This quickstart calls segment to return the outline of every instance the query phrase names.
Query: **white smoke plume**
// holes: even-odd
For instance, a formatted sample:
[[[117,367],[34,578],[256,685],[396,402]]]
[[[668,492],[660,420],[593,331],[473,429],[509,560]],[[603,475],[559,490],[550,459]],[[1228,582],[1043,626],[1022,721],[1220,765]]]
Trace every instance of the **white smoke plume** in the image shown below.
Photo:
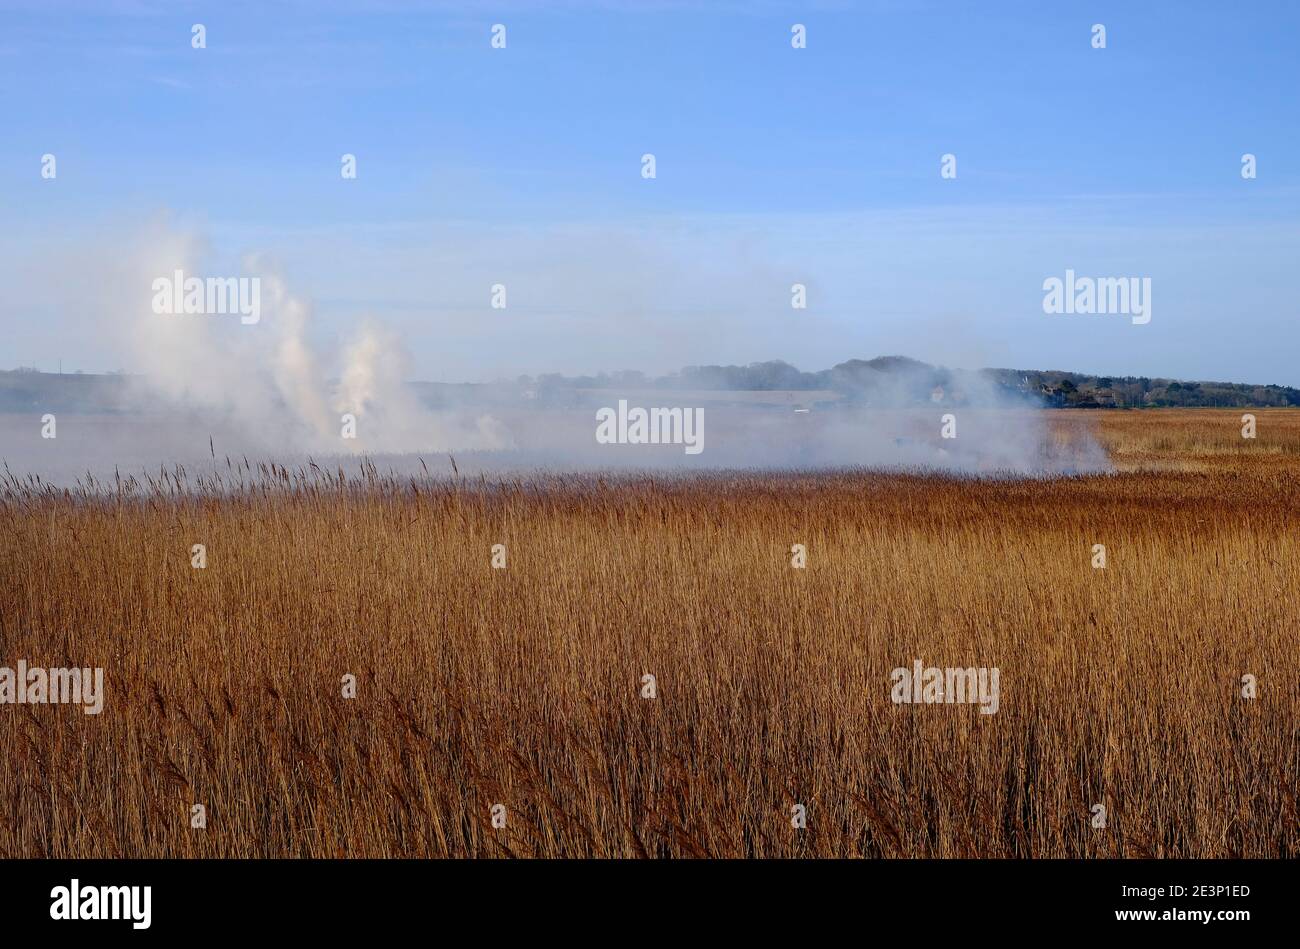
[[[120,308],[109,317],[126,322],[142,387],[167,406],[182,408],[236,436],[241,449],[331,455],[509,449],[509,437],[494,419],[426,408],[406,385],[409,363],[397,337],[372,320],[360,325],[337,353],[321,353],[311,342],[312,307],[309,300],[291,291],[286,280],[266,257],[245,257],[237,274],[219,273],[221,277],[259,278],[260,284],[260,319],[250,326],[236,314],[157,314],[152,308],[152,281],[181,271],[187,276],[213,276],[203,270],[204,244],[194,236],[163,227],[153,230],[132,258],[133,279],[122,282],[134,291],[123,294]],[[349,438],[343,436],[349,418],[356,421]]]

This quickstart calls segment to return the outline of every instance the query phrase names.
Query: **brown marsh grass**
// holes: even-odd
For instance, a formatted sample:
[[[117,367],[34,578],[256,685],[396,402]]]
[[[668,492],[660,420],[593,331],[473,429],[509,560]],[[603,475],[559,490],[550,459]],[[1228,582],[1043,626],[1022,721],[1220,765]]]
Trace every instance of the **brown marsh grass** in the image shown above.
[[[1242,443],[1238,411],[1059,412],[1058,428],[1095,427],[1119,470],[1111,475],[1048,480],[990,480],[856,472],[659,477],[539,477],[529,481],[364,477],[231,463],[217,492],[182,472],[65,492],[10,478],[0,496],[0,665],[103,666],[107,699],[98,717],[71,706],[0,705],[0,857],[437,856],[1295,857],[1300,850],[1300,412],[1259,411],[1260,438]],[[927,665],[998,667],[1001,707],[891,704],[889,672],[918,658]],[[791,568],[791,544],[807,545],[807,569]],[[507,568],[491,569],[492,544],[506,545]],[[191,805],[207,807],[207,829],[191,828]],[[207,568],[191,568],[191,545],[206,545]],[[807,829],[790,826],[795,803],[807,806]],[[1091,567],[1093,544],[1106,545],[1107,568]],[[1258,678],[1258,697],[1241,698],[1245,674]],[[493,828],[489,808],[505,804],[506,827]],[[642,698],[643,675],[656,676],[657,698]],[[1107,808],[1107,827],[1091,826],[1093,805]],[[357,676],[356,698],[341,696],[346,674]]]

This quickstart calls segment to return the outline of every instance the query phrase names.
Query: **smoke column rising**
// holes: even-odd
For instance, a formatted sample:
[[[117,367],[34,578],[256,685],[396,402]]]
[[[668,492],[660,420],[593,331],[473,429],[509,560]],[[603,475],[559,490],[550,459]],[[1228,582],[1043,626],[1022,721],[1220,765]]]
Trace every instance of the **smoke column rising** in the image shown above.
[[[317,353],[308,338],[313,309],[307,300],[291,292],[284,277],[265,258],[246,257],[238,276],[260,278],[260,321],[247,326],[234,314],[158,314],[152,310],[152,280],[181,271],[187,276],[210,277],[200,269],[202,244],[195,238],[162,228],[145,245],[134,263],[136,292],[126,294],[111,318],[125,322],[148,396],[221,422],[246,434],[250,442],[296,453],[343,454],[499,450],[511,447],[507,434],[489,417],[471,417],[428,409],[405,387],[409,366],[399,339],[371,321],[362,324],[337,354]],[[344,416],[355,417],[355,437],[343,437]]]

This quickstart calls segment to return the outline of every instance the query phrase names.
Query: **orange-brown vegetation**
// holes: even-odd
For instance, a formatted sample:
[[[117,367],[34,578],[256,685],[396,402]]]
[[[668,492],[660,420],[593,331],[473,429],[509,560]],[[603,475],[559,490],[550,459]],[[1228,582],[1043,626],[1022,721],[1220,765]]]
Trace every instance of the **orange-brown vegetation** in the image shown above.
[[[0,492],[0,665],[103,666],[107,699],[99,716],[65,705],[0,705],[0,856],[1185,856],[1297,856],[1300,842],[1300,411],[1259,411],[1259,438],[1240,438],[1240,411],[1061,412],[1058,429],[1094,428],[1117,466],[1116,474],[1049,480],[991,480],[858,472],[510,480],[356,478],[253,466],[242,490],[198,491],[182,473],[64,493],[10,481]],[[889,671],[917,660],[934,665],[999,668],[1000,707],[892,704]],[[207,807],[207,829],[191,828],[191,805]],[[807,568],[791,568],[791,545],[806,545]],[[492,545],[506,545],[506,569],[490,567]],[[793,805],[807,806],[807,829],[791,827]],[[191,567],[192,545],[206,546],[207,568]],[[505,804],[506,827],[493,828],[489,808]],[[1244,675],[1257,677],[1257,698],[1242,698]],[[656,676],[657,697],[642,698],[644,675]],[[1092,827],[1093,805],[1106,807],[1107,827]],[[1093,568],[1095,544],[1106,545],[1106,568]],[[356,698],[343,697],[343,676],[356,676]]]

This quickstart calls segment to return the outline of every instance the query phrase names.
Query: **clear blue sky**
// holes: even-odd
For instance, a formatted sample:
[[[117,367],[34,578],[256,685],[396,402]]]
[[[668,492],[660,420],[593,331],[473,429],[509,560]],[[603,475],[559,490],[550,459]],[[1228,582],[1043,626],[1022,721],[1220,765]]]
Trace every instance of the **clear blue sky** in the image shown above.
[[[158,229],[199,236],[206,272],[235,273],[247,253],[274,259],[295,291],[315,301],[314,336],[328,348],[369,317],[398,331],[420,377],[470,381],[524,372],[678,368],[681,364],[786,358],[807,370],[890,352],[961,366],[1008,366],[1300,384],[1300,107],[1300,4],[1285,2],[694,3],[550,3],[0,2],[0,364],[131,369],[133,355],[98,307],[99,269]],[[1081,274],[1153,278],[1153,321],[1043,314],[1041,282],[1070,268]],[[510,292],[507,311],[489,308],[489,286],[500,281]],[[808,284],[808,310],[790,310],[789,285]],[[790,24],[807,25],[808,49],[791,49]],[[1257,155],[1258,180],[1241,179],[1242,153]],[[357,155],[358,179],[340,178],[341,154]],[[42,154],[57,155],[58,179],[40,179]],[[939,177],[942,154],[957,155],[957,180]],[[191,23],[207,26],[207,49],[190,48]],[[640,178],[642,153],[656,154],[658,178]],[[1091,24],[1106,24],[1107,49],[1091,48]],[[490,48],[491,25],[506,25],[507,49]]]

